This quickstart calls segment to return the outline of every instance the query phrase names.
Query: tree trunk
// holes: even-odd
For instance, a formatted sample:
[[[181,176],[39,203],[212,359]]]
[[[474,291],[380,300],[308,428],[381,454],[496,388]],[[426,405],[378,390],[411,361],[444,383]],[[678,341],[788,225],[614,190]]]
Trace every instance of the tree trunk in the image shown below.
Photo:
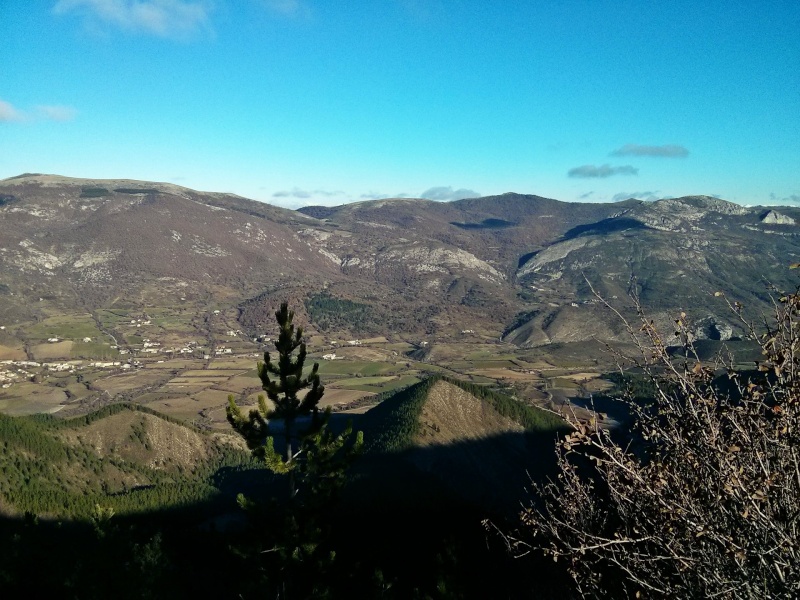
[[[290,500],[296,496],[297,490],[295,484],[294,471],[291,467],[291,463],[293,459],[293,453],[291,435],[292,432],[294,419],[287,417],[284,420],[284,430],[286,450],[286,462],[290,467],[288,474],[289,480],[290,496]]]

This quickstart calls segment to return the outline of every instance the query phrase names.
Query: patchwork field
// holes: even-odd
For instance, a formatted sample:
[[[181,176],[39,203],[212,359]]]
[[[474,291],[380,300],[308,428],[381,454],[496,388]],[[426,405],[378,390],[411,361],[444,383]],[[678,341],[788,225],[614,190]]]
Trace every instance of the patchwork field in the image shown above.
[[[54,373],[47,368],[4,366],[10,374],[0,392],[0,411],[11,414],[63,411],[75,415],[116,400],[131,400],[181,419],[212,428],[226,429],[225,410],[229,394],[243,404],[255,402],[262,387],[255,368],[265,349],[275,352],[271,343],[259,344],[238,329],[237,315],[186,300],[186,304],[146,309],[120,306],[103,309],[91,314],[50,315],[37,322],[18,326],[31,356],[41,364],[74,362],[69,373]],[[591,344],[559,344],[547,349],[525,350],[474,334],[439,341],[419,339],[403,341],[379,336],[359,340],[359,344],[315,334],[309,338],[308,370],[315,361],[326,392],[320,405],[353,412],[367,411],[376,395],[410,386],[434,372],[484,385],[500,387],[529,402],[554,405],[571,396],[602,391],[612,385],[599,377],[598,348]],[[29,356],[17,334],[3,329],[0,333],[0,360],[25,361]],[[336,360],[322,360],[327,354],[335,354]]]
[[[500,380],[528,382],[537,381],[542,378],[535,373],[517,370],[507,367],[498,367],[496,368],[486,368],[469,371],[469,375],[475,375],[492,380]]]
[[[25,333],[28,338],[34,340],[44,340],[55,337],[62,339],[78,340],[87,337],[96,338],[100,333],[91,315],[84,314],[51,317],[25,328]]]
[[[93,386],[103,391],[113,395],[147,386],[160,385],[165,382],[165,375],[157,370],[143,369],[129,374],[117,374],[109,376],[103,376],[99,377],[93,381]]]

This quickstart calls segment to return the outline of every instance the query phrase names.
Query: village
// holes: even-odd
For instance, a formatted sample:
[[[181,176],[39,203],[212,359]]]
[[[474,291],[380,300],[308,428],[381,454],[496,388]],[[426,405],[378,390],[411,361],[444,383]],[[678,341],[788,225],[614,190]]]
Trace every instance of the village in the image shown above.
[[[18,383],[27,382],[41,383],[50,374],[73,374],[89,371],[105,371],[109,374],[126,372],[156,365],[182,358],[192,362],[203,361],[207,364],[217,358],[233,359],[252,358],[255,362],[262,356],[261,352],[271,349],[272,337],[263,333],[251,338],[240,329],[227,329],[221,337],[224,341],[203,344],[193,339],[177,345],[170,344],[148,337],[141,337],[139,344],[120,345],[114,336],[110,336],[114,343],[102,345],[108,350],[102,353],[114,355],[112,360],[95,358],[49,359],[30,356],[26,359],[10,359],[0,360],[0,389],[8,389]],[[319,357],[323,360],[341,360],[346,357],[336,354],[335,349],[342,347],[360,347],[363,342],[359,338],[344,341],[328,340],[317,351],[322,353]],[[65,343],[99,344],[99,340],[88,336],[75,340],[52,335],[46,338],[47,345],[55,346]],[[153,324],[149,318],[130,319],[129,327],[139,328]],[[0,330],[6,330],[5,326],[1,326]],[[376,340],[366,340],[367,344]],[[326,349],[335,351],[325,353]]]

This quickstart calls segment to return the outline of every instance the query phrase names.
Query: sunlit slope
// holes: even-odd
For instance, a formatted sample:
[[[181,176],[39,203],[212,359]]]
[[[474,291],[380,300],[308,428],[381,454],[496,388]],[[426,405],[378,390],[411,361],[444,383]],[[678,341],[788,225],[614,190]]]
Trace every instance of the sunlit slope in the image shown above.
[[[431,490],[443,489],[467,501],[489,505],[519,498],[527,479],[526,472],[544,473],[550,466],[554,441],[557,434],[567,429],[565,423],[557,416],[478,386],[443,377],[432,377],[386,400],[366,414],[356,425],[364,431],[368,457],[376,465],[399,465],[382,474],[400,473],[405,483],[387,482],[387,486],[399,486],[412,495],[422,493],[419,487],[432,486]]]
[[[214,476],[224,467],[240,468],[251,465],[251,459],[238,438],[199,431],[135,405],[117,404],[80,418],[63,421],[48,416],[22,417],[0,416],[0,493],[5,511],[15,513],[29,512],[52,517],[85,517],[94,513],[97,505],[113,509],[118,513],[134,513],[213,500],[219,492],[219,479]]]
[[[24,355],[25,336],[18,327],[64,314],[85,314],[109,308],[142,311],[164,306],[200,333],[212,310],[229,308],[237,312],[238,326],[252,335],[265,329],[277,304],[288,299],[313,330],[356,338],[395,334],[410,336],[458,336],[464,330],[475,330],[483,339],[503,338],[517,346],[624,337],[616,316],[597,307],[588,282],[607,298],[623,303],[629,291],[638,290],[644,305],[668,323],[671,312],[686,310],[740,333],[713,292],[721,289],[757,313],[769,307],[766,285],[791,290],[797,281],[787,267],[800,257],[800,208],[746,207],[708,196],[694,196],[650,202],[574,203],[515,193],[450,202],[415,199],[390,199],[292,211],[227,194],[194,191],[170,184],[123,180],[72,179],[53,175],[25,175],[0,181],[0,324],[0,355],[12,358]]]

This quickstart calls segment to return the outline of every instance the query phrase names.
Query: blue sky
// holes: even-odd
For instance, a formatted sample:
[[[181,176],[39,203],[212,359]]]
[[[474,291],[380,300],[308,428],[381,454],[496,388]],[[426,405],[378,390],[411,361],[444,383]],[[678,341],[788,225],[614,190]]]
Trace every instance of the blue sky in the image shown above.
[[[707,194],[746,204],[800,204],[800,3],[796,0],[726,1],[566,0],[342,0],[8,0],[0,2],[0,179],[29,171],[95,178],[125,178],[172,182],[200,190],[225,191],[291,208],[403,195],[443,200],[516,191],[571,201],[609,201],[631,196],[643,198]]]

